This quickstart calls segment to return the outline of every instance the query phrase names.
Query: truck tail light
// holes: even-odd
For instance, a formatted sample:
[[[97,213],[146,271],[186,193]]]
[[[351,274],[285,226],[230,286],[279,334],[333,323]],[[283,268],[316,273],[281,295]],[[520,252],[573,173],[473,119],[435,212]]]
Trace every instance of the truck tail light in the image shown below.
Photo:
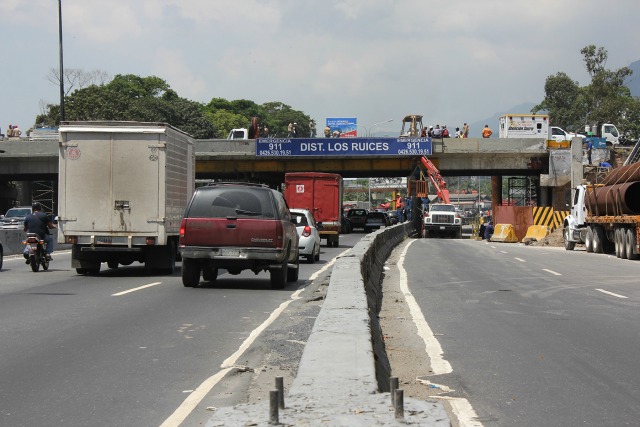
[[[149,245],[155,245],[155,237],[147,237],[146,240],[146,244]]]
[[[302,235],[304,237],[309,237],[311,234],[311,230],[310,226],[306,225],[303,230]]]
[[[78,243],[78,237],[76,236],[68,236],[67,239],[67,243],[70,244],[74,244],[74,245]]]

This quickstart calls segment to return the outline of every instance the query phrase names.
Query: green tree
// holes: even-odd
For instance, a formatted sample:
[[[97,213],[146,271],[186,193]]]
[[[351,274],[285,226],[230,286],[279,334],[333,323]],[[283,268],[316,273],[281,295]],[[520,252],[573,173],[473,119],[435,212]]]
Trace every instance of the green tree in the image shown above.
[[[577,81],[573,81],[566,73],[558,72],[556,75],[547,77],[545,84],[545,97],[541,103],[537,105],[531,110],[534,114],[540,111],[548,111],[550,115],[553,124],[569,130],[576,130],[571,128],[582,119],[583,113],[579,112],[576,107],[576,102],[580,95],[581,90]]]
[[[582,130],[586,124],[601,122],[616,123],[623,133],[632,134],[633,138],[638,136],[636,126],[630,122],[629,117],[633,117],[638,108],[638,100],[632,97],[629,90],[624,84],[625,80],[632,74],[632,70],[626,66],[616,70],[606,70],[607,52],[604,48],[593,45],[588,45],[581,50],[586,69],[589,74],[591,81],[589,85],[581,87],[567,75],[560,71],[554,76],[549,76],[545,83],[545,99],[531,110],[533,114],[543,110],[547,111],[553,124],[571,131]]]
[[[226,138],[231,129],[238,128],[247,127],[247,123],[251,120],[241,114],[237,114],[225,109],[220,109],[212,113],[207,111],[207,114],[217,130],[215,138],[223,139]]]
[[[216,132],[214,125],[205,114],[204,106],[200,104],[178,96],[165,81],[155,76],[147,77],[141,77],[133,75],[118,75],[110,82],[103,85],[93,85],[77,90],[65,98],[65,119],[70,121],[109,120],[165,122],[192,135],[196,138],[213,138]],[[37,117],[35,122],[50,125],[59,124],[59,105],[49,105],[47,113]]]

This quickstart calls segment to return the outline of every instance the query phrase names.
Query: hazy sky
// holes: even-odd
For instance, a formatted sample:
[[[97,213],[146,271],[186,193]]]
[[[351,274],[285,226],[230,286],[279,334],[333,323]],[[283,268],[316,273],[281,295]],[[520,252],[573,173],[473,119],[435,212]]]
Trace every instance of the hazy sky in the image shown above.
[[[425,124],[446,124],[450,128],[489,117],[522,103],[542,101],[546,77],[563,70],[582,85],[589,82],[579,50],[590,43],[608,49],[609,57],[607,68],[615,69],[640,59],[640,2],[636,0],[535,0],[453,0],[443,1],[405,0],[62,0],[64,67],[117,74],[154,75],[164,79],[182,97],[205,103],[214,97],[252,100],[258,103],[280,101],[306,113],[323,125],[327,117],[356,117],[360,126],[371,132],[399,133],[403,115],[423,114]],[[24,132],[32,126],[44,103],[59,103],[59,87],[46,80],[48,73],[59,65],[58,20],[58,0],[0,0],[1,85],[0,126],[4,134],[9,123],[18,123]],[[371,125],[393,119],[390,123]]]

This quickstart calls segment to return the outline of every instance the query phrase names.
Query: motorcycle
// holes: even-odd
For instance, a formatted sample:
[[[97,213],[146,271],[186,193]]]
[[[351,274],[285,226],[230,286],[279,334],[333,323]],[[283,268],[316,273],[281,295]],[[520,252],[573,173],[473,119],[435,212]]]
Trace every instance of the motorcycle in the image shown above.
[[[46,242],[40,239],[36,233],[28,233],[26,239],[23,243],[28,247],[28,257],[29,263],[33,272],[38,272],[41,265],[44,271],[48,270],[50,260],[46,253]]]

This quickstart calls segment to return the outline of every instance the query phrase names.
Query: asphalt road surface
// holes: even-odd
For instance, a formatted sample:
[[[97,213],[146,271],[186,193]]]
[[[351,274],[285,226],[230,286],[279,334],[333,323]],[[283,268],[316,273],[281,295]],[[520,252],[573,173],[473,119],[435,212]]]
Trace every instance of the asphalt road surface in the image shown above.
[[[69,251],[56,252],[49,270],[33,273],[20,256],[6,256],[0,279],[0,426],[126,426],[201,425],[210,418],[215,408],[266,398],[277,376],[285,376],[285,387],[290,385],[305,343],[321,305],[333,258],[356,243],[365,233],[342,236],[339,248],[322,247],[321,260],[313,264],[301,263],[300,280],[282,290],[270,290],[269,273],[255,275],[249,271],[235,277],[222,272],[216,282],[195,289],[182,287],[179,267],[172,276],[150,274],[139,263],[109,271],[105,266],[98,277],[80,276],[71,268]]]
[[[466,399],[477,415],[476,422],[468,419],[466,425],[509,426],[610,426],[637,425],[640,418],[640,371],[637,364],[640,351],[640,263],[603,255],[550,247],[529,247],[518,244],[491,243],[464,239],[409,239],[397,248],[394,255],[406,249],[406,253],[397,263],[406,270],[406,283],[442,352],[442,358],[451,365],[451,373],[441,373],[432,367],[433,374],[424,378],[441,387],[440,397]],[[432,363],[439,355],[431,354]]]

